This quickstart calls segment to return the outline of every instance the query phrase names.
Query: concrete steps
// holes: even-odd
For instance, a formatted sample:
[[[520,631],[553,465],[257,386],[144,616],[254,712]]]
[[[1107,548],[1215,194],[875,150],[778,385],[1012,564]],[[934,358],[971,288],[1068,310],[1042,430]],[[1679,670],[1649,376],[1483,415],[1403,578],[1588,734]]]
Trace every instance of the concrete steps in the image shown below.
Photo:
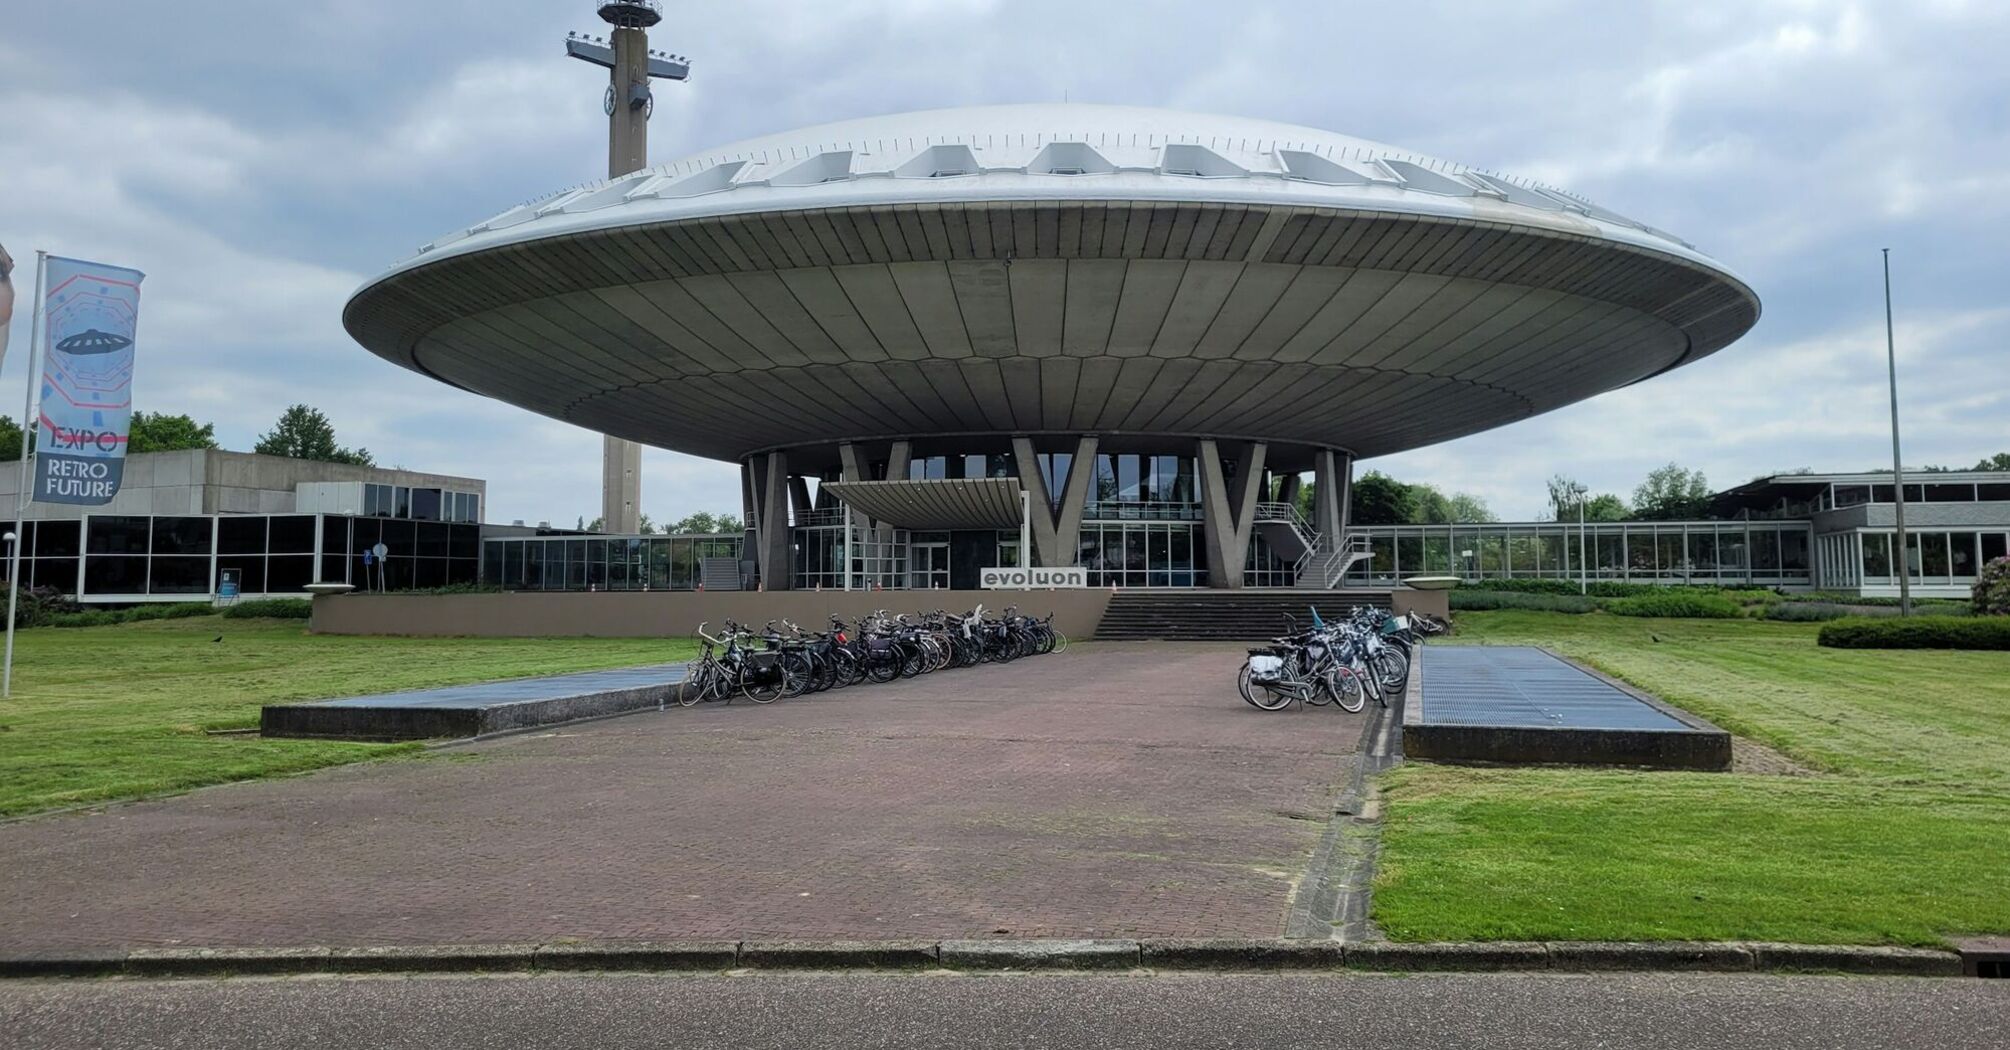
[[[1390,591],[1362,589],[1317,591],[1286,589],[1255,590],[1121,590],[1112,596],[1096,634],[1097,639],[1154,640],[1265,640],[1289,630],[1287,615],[1308,623],[1312,606],[1328,619],[1342,617],[1351,606],[1390,606]]]
[[[711,592],[742,590],[742,584],[739,560],[735,558],[713,557],[700,558],[700,582],[704,590]]]

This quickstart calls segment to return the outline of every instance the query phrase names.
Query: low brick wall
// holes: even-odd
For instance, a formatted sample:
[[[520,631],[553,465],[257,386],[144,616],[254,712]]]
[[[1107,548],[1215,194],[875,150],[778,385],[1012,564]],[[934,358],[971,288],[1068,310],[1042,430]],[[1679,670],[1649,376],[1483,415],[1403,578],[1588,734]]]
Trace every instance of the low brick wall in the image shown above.
[[[1041,616],[1053,613],[1057,627],[1072,640],[1093,637],[1112,592],[1093,588],[1084,590],[980,591],[597,592],[519,592],[451,595],[349,594],[314,598],[311,628],[316,633],[355,635],[528,637],[573,636],[608,637],[689,637],[702,620],[716,628],[727,618],[758,627],[771,619],[787,619],[809,629],[822,628],[832,614],[851,620],[880,608],[897,613],[939,608],[961,613],[981,604],[990,612],[1017,604],[1024,613]]]

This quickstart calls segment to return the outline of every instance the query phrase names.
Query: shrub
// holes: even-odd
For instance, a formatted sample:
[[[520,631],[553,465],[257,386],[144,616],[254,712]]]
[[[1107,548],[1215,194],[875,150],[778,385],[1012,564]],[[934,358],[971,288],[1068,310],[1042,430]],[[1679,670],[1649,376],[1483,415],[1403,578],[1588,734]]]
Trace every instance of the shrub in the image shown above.
[[[1774,604],[1767,607],[1764,614],[1767,619],[1788,622],[1812,622],[1829,621],[1851,616],[1886,617],[1898,615],[1898,609],[1875,606],[1846,605],[1831,601],[1793,601]]]
[[[1925,616],[1906,618],[1848,618],[1829,622],[1820,629],[1817,643],[1824,647],[1862,649],[1941,649],[2010,650],[2010,618]]]
[[[1552,578],[1493,579],[1483,578],[1473,582],[1464,584],[1453,592],[1466,589],[1494,593],[1527,593],[1579,596],[1579,587],[1576,581]]]
[[[253,618],[308,619],[311,615],[311,603],[310,599],[290,598],[269,598],[243,601],[223,608],[222,615],[227,618]]]
[[[17,601],[16,620],[17,627],[31,627],[48,625],[52,616],[79,611],[81,607],[54,587],[42,586],[22,590]],[[0,583],[0,603],[8,600],[7,585]]]
[[[1640,617],[1716,618],[1737,618],[1745,615],[1738,602],[1719,594],[1669,588],[1658,592],[1611,600],[1605,604],[1606,610],[1617,615]]]
[[[1994,559],[1982,566],[1972,590],[1971,607],[1976,615],[1997,616],[2010,615],[2010,557]]]
[[[1450,608],[1455,611],[1468,611],[1510,609],[1536,610],[1569,613],[1588,613],[1599,607],[1598,600],[1573,594],[1524,593],[1456,589],[1448,593]]]
[[[49,627],[86,627],[212,615],[217,611],[209,602],[182,602],[176,603],[136,605],[120,609],[94,609],[72,612],[50,614],[44,622]]]

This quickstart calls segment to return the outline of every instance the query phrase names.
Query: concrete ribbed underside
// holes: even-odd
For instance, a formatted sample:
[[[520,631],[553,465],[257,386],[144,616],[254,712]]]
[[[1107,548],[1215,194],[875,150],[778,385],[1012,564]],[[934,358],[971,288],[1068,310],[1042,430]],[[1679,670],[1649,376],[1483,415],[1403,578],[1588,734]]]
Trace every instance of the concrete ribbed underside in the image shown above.
[[[1755,323],[1758,302],[1741,283],[1687,261],[1588,236],[1505,223],[1263,205],[1061,203],[907,205],[778,212],[581,232],[452,256],[400,272],[358,293],[344,319],[353,336],[383,357],[476,392],[631,440],[725,460],[768,448],[940,433],[1153,433],[1252,438],[1383,454],[1488,429],[1645,378],[1723,347]]]

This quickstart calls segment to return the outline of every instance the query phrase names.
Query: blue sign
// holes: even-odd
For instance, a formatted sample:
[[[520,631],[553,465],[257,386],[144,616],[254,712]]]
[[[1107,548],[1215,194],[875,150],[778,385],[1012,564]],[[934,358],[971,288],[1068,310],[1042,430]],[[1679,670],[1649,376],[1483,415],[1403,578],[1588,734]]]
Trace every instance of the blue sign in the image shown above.
[[[221,569],[218,590],[218,598],[228,601],[233,601],[240,596],[241,585],[240,581],[241,569]]]

